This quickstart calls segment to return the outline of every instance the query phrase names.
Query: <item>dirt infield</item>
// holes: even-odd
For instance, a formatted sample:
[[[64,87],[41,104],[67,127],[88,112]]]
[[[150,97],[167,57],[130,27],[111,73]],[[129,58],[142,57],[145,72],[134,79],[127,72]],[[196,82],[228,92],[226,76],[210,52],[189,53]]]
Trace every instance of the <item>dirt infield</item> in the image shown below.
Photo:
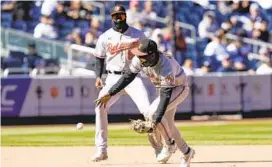
[[[109,158],[107,161],[99,162],[91,162],[91,157],[95,150],[94,147],[2,147],[1,164],[4,167],[96,167],[100,166],[119,167],[126,167],[130,166],[135,167],[155,167],[159,166],[166,167],[179,167],[180,152],[176,152],[169,161],[169,164],[157,164],[152,148],[147,146],[127,147],[112,146],[108,149]],[[194,146],[196,153],[195,157],[190,167],[272,167],[272,146]]]

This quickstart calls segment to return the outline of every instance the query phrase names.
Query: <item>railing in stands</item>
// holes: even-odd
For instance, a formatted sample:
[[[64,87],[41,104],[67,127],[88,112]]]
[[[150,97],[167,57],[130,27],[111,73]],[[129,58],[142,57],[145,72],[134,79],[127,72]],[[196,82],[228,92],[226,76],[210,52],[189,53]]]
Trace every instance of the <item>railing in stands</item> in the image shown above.
[[[5,29],[1,27],[1,47],[5,48],[9,50],[21,51],[22,52],[27,53],[28,49],[28,44],[30,43],[34,43],[36,44],[36,48],[39,54],[45,58],[67,58],[67,54],[65,53],[66,43],[61,41],[52,40],[41,38],[34,38],[33,35],[25,32],[11,29]]]
[[[106,16],[105,9],[105,5],[104,4],[100,2],[91,1],[89,2],[93,5],[92,6],[98,7],[100,10],[99,15],[94,15],[102,22],[106,21],[105,20],[105,14]]]
[[[256,53],[258,52],[258,47],[264,47],[272,49],[272,44],[267,42],[262,42],[264,41],[254,39],[246,38],[242,38],[242,39],[244,43],[253,45],[253,52]],[[232,34],[228,34],[226,35],[227,39],[233,40],[237,40],[238,38],[238,36]]]

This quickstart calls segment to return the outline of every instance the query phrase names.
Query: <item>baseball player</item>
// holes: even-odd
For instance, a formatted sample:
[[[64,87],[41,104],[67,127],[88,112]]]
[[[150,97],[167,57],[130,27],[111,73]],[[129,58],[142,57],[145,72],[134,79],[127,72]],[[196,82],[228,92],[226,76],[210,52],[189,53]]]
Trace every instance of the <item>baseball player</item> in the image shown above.
[[[186,167],[190,166],[190,161],[196,152],[191,148],[190,148],[181,136],[177,128],[174,123],[175,114],[177,107],[185,98],[188,95],[189,89],[185,73],[181,67],[174,58],[169,57],[157,50],[157,46],[155,42],[146,38],[141,40],[139,46],[132,49],[131,51],[135,56],[132,61],[127,72],[120,78],[118,82],[109,89],[108,93],[96,100],[97,105],[104,105],[114,96],[132,82],[140,71],[145,73],[156,87],[160,88],[160,95],[151,103],[148,113],[148,117],[153,120],[154,126],[158,129],[167,145],[160,153],[157,157],[158,162],[162,162],[166,161],[170,158],[171,154],[175,152],[176,148],[175,143],[184,156],[181,163],[181,167]]]
[[[102,97],[107,94],[109,90],[121,77],[129,68],[129,65],[134,55],[130,53],[130,49],[138,46],[140,39],[146,38],[142,32],[134,28],[127,25],[126,21],[126,17],[125,8],[117,4],[111,11],[111,15],[112,19],[113,27],[108,30],[99,37],[95,50],[96,62],[96,79],[95,86],[101,89],[98,97]],[[96,106],[95,110],[96,114],[96,124],[95,143],[97,150],[96,154],[92,158],[93,161],[99,161],[104,160],[108,158],[107,151],[107,140],[108,114],[110,106],[114,104],[118,100],[122,93],[118,93],[109,100],[106,106]],[[135,76],[135,80],[128,85],[124,90],[131,98],[137,106],[141,114],[143,114],[146,118],[147,109],[149,108],[150,104],[147,91],[140,77]],[[159,140],[154,140],[152,135],[149,135],[149,138],[153,147],[154,147],[157,154],[162,150],[162,144],[155,143],[155,141],[161,141]],[[106,70],[108,74],[104,86],[101,78],[104,64],[104,60],[106,63]]]

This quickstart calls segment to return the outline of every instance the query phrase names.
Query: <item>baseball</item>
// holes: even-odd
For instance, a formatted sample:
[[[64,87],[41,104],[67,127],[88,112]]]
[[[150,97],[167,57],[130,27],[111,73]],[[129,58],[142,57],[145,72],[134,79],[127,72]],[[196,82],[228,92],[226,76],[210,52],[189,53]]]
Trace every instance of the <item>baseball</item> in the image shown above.
[[[82,130],[83,128],[83,123],[79,122],[76,127],[78,131],[79,130]]]

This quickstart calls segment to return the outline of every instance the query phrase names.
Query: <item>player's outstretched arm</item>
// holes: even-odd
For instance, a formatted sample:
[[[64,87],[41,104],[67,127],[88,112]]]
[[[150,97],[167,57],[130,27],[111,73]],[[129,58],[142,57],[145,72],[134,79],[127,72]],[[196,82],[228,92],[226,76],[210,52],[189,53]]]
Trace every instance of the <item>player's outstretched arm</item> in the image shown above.
[[[118,81],[115,85],[112,86],[108,93],[108,94],[105,95],[99,98],[94,101],[95,102],[97,106],[98,106],[102,105],[100,106],[106,107],[107,102],[110,100],[111,96],[115,95],[116,94],[126,87],[126,86],[134,80],[137,75],[137,73],[127,72],[118,80]]]
[[[95,62],[95,69],[96,79],[95,86],[100,89],[103,87],[103,83],[101,77],[103,73],[104,64],[104,60],[105,59],[96,57]]]
[[[117,82],[117,83],[112,86],[108,93],[112,96],[116,94],[122,90],[134,80],[138,73],[134,73],[130,71],[127,71]]]
[[[157,109],[156,113],[155,122],[156,125],[160,123],[162,118],[164,115],[168,105],[170,101],[173,88],[169,87],[162,87],[160,91],[160,102]]]

